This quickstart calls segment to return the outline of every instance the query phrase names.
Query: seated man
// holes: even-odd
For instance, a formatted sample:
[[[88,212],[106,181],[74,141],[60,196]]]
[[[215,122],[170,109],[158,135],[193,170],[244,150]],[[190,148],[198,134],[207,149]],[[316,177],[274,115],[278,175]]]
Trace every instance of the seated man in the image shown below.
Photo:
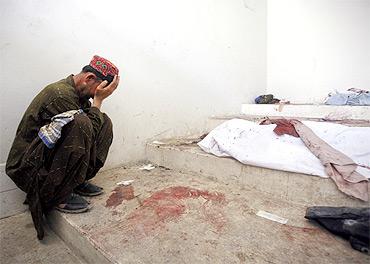
[[[104,165],[113,136],[111,121],[108,116],[100,111],[102,101],[113,93],[119,83],[118,69],[109,61],[98,56],[94,56],[89,65],[85,66],[79,74],[69,76],[65,79],[49,85],[40,92],[33,100],[26,111],[18,127],[15,138],[6,163],[6,173],[20,189],[27,193],[25,204],[28,203],[39,240],[43,238],[44,234],[42,220],[44,214],[55,207],[63,212],[83,212],[89,209],[87,201],[77,194],[91,196],[100,194],[103,190],[87,181],[96,175],[100,168]],[[92,104],[88,99],[93,98]]]

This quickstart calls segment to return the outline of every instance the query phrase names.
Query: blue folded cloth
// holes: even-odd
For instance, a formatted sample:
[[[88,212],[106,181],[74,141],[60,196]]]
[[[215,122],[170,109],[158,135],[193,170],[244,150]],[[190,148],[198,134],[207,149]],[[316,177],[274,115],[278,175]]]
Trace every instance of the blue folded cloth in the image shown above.
[[[82,108],[78,110],[72,110],[64,112],[55,116],[51,118],[51,123],[44,126],[39,129],[38,135],[45,145],[49,148],[53,148],[61,136],[61,132],[63,127],[70,122],[74,120],[74,115],[79,114],[83,113],[83,112]]]
[[[356,105],[361,106],[359,105],[365,106],[369,106],[370,104],[370,93],[366,91],[355,92],[348,90],[350,91],[342,92],[337,92],[329,94],[325,101],[325,104],[330,105]]]

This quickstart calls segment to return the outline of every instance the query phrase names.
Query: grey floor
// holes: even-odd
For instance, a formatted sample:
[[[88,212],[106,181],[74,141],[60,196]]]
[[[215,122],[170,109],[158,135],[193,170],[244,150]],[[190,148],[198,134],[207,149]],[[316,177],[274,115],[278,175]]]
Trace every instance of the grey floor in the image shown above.
[[[67,264],[82,263],[60,239],[56,234],[46,227],[46,234],[44,240],[40,241],[37,239],[35,229],[34,229],[30,213],[26,212],[21,214],[2,219],[0,221],[0,264],[33,264],[60,263]]]
[[[331,234],[322,228],[304,218],[306,207],[301,205],[273,198],[266,194],[241,186],[232,179],[226,184],[198,175],[183,173],[163,168],[157,168],[149,172],[140,170],[137,166],[129,168],[118,168],[100,173],[93,181],[98,185],[104,187],[105,194],[90,198],[92,208],[89,212],[82,214],[60,214],[64,221],[75,228],[80,235],[88,238],[88,242],[94,245],[93,250],[97,250],[113,263],[274,263],[337,263],[370,263],[370,257],[352,249],[348,242]],[[270,212],[290,220],[285,225],[257,216],[259,210]],[[124,180],[133,180],[134,199],[126,199],[124,189],[116,184]],[[88,245],[82,245],[85,249]]]

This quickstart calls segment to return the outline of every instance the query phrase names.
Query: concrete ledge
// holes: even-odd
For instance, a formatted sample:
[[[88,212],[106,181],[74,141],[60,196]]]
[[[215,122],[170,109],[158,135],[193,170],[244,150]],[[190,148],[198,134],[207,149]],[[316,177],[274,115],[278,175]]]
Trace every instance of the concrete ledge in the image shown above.
[[[231,181],[236,181],[240,184],[250,187],[279,199],[283,199],[290,202],[311,206],[317,205],[338,206],[365,206],[369,204],[350,197],[339,191],[332,180],[304,174],[281,171],[264,168],[245,165],[231,158],[221,158],[205,153],[196,145],[173,146],[169,145],[160,145],[149,143],[147,146],[147,158],[152,162],[161,166],[179,170],[184,172],[199,173],[227,184]]]
[[[50,227],[78,257],[87,263],[110,264],[114,262],[108,260],[108,259],[102,252],[102,251],[97,249],[97,246],[94,246],[94,242],[89,239],[82,231],[82,229],[77,226],[71,221],[68,218],[68,214],[64,214],[54,210],[47,215],[47,223]]]
[[[247,115],[268,116],[272,117],[277,116],[289,117],[304,118],[327,118],[340,120],[347,119],[351,119],[370,120],[370,106],[352,106],[346,105],[342,106],[322,105],[294,105],[286,104],[288,105],[270,104],[242,104],[241,113]]]

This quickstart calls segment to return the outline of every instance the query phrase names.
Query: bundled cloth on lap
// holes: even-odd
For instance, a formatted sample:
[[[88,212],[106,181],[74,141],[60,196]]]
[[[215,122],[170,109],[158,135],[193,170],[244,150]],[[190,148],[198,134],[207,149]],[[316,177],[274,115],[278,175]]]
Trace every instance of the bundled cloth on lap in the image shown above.
[[[62,130],[63,127],[70,122],[74,120],[74,115],[83,113],[83,109],[78,109],[80,110],[70,110],[52,117],[51,122],[51,123],[40,128],[38,135],[45,145],[49,148],[53,148],[61,136]]]

